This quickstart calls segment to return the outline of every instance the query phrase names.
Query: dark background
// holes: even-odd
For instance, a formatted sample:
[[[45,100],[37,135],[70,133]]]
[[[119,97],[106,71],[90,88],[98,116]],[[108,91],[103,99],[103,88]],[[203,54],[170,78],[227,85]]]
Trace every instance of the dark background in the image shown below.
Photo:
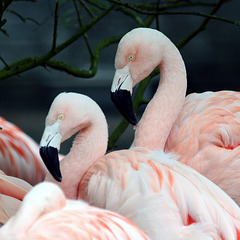
[[[51,103],[55,96],[62,91],[73,91],[85,94],[94,99],[101,107],[106,115],[109,125],[109,133],[113,131],[122,118],[111,102],[109,94],[114,72],[114,60],[117,44],[113,44],[102,52],[97,75],[90,79],[82,79],[48,68],[40,67],[10,78],[0,81],[0,115],[22,128],[26,133],[39,142],[44,128],[44,121]],[[226,90],[232,90],[239,91],[240,87],[239,79],[240,59],[240,27],[219,21],[212,20],[205,30],[180,50],[186,65],[188,76],[188,93],[195,92]],[[13,9],[26,17],[32,17],[42,24],[38,26],[30,21],[24,23],[11,13],[6,12],[4,16],[8,22],[4,27],[9,34],[9,38],[0,32],[0,56],[4,58],[6,62],[10,63],[20,58],[30,56],[39,56],[48,51],[51,47],[53,23],[54,1],[48,0],[42,0],[36,3],[18,1],[10,5],[9,9]],[[88,32],[91,46],[96,46],[99,40],[107,36],[124,34],[136,26],[135,22],[119,13],[114,12],[98,23],[93,29]],[[203,17],[176,15],[159,16],[160,30],[176,44],[185,37],[201,23]],[[79,40],[56,57],[65,61],[80,69],[89,69],[89,59],[84,42]],[[223,6],[215,15],[234,20],[240,20],[240,0],[232,0]],[[133,131],[131,125],[119,141],[119,148],[128,148],[133,140]],[[58,31],[58,44],[74,33],[76,29],[66,29],[60,24]],[[158,83],[158,78],[153,80],[146,93],[146,97],[150,99]],[[192,10],[208,13],[210,9],[202,7]],[[71,143],[63,145],[63,153],[67,152]],[[60,11],[64,13],[64,8]],[[3,67],[2,61],[0,67]]]

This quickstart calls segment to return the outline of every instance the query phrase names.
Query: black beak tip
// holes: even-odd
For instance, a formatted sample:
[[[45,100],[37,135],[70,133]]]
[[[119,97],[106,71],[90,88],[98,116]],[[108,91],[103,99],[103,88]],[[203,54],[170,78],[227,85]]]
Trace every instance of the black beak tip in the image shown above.
[[[137,120],[133,111],[133,107],[131,95],[130,91],[121,89],[119,90],[114,91],[116,92],[111,92],[111,99],[119,111],[128,122],[133,125],[137,125]]]
[[[40,155],[44,163],[48,170],[56,181],[60,182],[62,181],[62,177],[60,169],[58,156],[58,152],[57,148],[46,146],[42,147],[40,147]]]

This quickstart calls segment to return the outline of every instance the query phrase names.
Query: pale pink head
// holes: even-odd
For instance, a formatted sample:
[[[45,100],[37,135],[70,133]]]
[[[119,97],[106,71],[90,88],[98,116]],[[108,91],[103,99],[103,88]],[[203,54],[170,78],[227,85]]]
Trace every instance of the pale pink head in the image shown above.
[[[125,35],[123,37],[119,43],[115,59],[115,66],[116,70],[111,89],[111,96],[112,100],[123,115],[129,122],[135,125],[137,122],[132,109],[132,104],[131,99],[132,89],[137,83],[141,81],[145,78],[159,65],[160,65],[166,54],[166,51],[169,45],[173,45],[169,39],[164,35],[160,32],[156,30],[148,28],[137,28],[132,30]]]
[[[60,182],[62,178],[59,166],[58,152],[60,149],[60,144],[69,138],[74,134],[79,131],[83,132],[86,129],[88,129],[97,122],[99,124],[103,123],[103,128],[107,130],[107,125],[105,117],[102,111],[95,101],[88,97],[84,95],[76,93],[68,92],[70,93],[62,93],[57,96],[54,100],[49,110],[46,120],[45,128],[40,144],[40,153],[43,160],[45,164],[49,171],[56,180]]]

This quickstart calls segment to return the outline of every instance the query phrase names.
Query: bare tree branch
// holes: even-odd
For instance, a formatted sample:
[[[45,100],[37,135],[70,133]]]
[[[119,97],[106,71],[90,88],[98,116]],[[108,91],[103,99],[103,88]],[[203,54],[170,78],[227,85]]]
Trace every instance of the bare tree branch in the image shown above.
[[[114,5],[112,5],[100,15],[94,18],[80,30],[74,35],[63,43],[57,46],[55,49],[54,53],[50,50],[49,52],[44,55],[40,57],[30,57],[21,59],[11,64],[10,64],[8,70],[6,67],[0,70],[0,80],[7,78],[16,74],[18,74],[33,68],[37,66],[41,66],[46,64],[49,60],[64,49],[70,45],[78,39],[91,28],[114,8]]]
[[[66,63],[60,61],[52,60],[47,61],[45,65],[54,69],[63,71],[74,76],[79,77],[88,78],[92,77],[96,74],[98,66],[98,63],[101,51],[102,51],[102,49],[112,44],[117,42],[121,39],[122,35],[121,36],[117,36],[102,40],[97,46],[93,54],[93,59],[92,57],[91,65],[89,70],[83,70],[77,69]]]
[[[207,25],[212,18],[210,17],[208,17],[204,19],[202,23],[201,23],[199,27],[198,27],[184,39],[178,44],[178,48],[180,49],[185,45],[198,34],[202,31],[205,30]],[[211,16],[216,13],[223,4],[223,3],[227,1],[223,0],[219,0],[216,5],[212,10],[209,15]]]
[[[74,6],[76,11],[78,22],[80,27],[83,27],[83,24],[81,19],[79,10],[77,6],[76,0],[73,0]],[[92,60],[93,56],[92,50],[89,43],[87,34],[86,32],[83,36],[89,52],[91,58]]]
[[[135,7],[131,5],[130,4],[115,0],[109,0],[109,1],[118,5],[123,6],[132,10],[140,14],[147,15],[188,15],[199,16],[212,19],[221,21],[233,24],[239,26],[240,26],[240,21],[227,19],[225,18],[219,17],[214,15],[197,12],[179,11],[145,11]],[[226,2],[226,0],[223,0],[221,4],[224,2]],[[215,4],[217,5],[219,2]]]
[[[209,7],[213,7],[217,4],[213,2],[204,2],[200,1],[196,2],[187,1],[183,2],[179,1],[180,2],[169,2],[159,3],[157,10],[156,7],[156,1],[152,1],[154,2],[140,3],[131,3],[132,6],[136,8],[143,9],[150,11],[154,11],[156,10],[161,11],[169,9],[183,8],[188,7],[202,6]]]

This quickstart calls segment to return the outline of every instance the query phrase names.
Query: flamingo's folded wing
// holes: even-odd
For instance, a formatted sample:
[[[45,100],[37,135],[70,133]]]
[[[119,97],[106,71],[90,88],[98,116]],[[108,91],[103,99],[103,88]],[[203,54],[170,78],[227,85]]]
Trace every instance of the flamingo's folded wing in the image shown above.
[[[13,197],[7,196],[3,194],[0,194],[0,225],[5,224],[9,219],[10,218],[15,215],[15,214],[19,208],[21,204],[21,201]]]
[[[22,200],[26,193],[33,187],[25,181],[21,179],[5,175],[6,174],[0,174],[0,193],[17,199]]]

